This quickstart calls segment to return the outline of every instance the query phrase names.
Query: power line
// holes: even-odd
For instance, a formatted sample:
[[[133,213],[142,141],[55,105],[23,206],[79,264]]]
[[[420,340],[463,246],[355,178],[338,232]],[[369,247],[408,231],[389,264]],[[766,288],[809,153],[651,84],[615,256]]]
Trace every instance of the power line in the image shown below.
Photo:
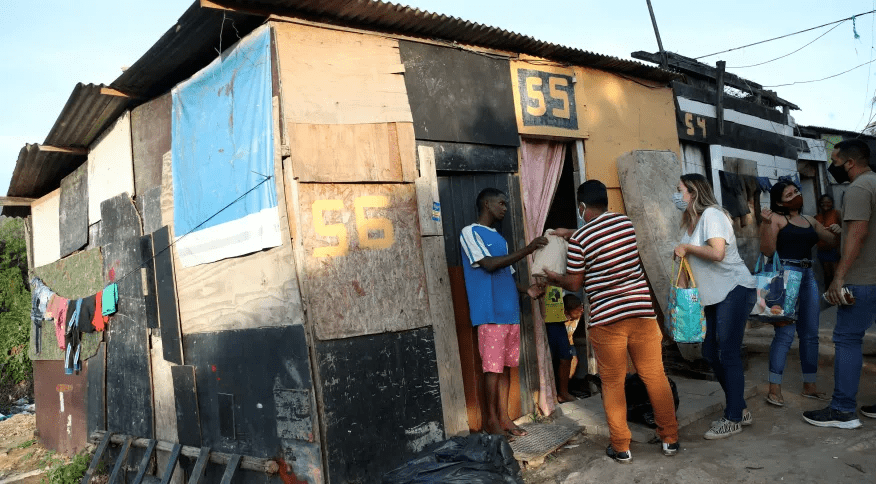
[[[787,34],[777,37],[729,49],[693,58],[695,60],[745,48],[784,38],[799,34],[849,20],[861,16],[874,13],[876,10],[870,10],[872,11],[865,12],[838,20],[792,33]]]
[[[810,45],[829,33],[833,30],[849,19],[844,19],[838,23],[833,27],[813,40],[799,48],[789,53],[773,59],[759,63],[745,66],[741,66],[727,67],[729,69],[737,69],[753,67],[762,65],[784,58],[789,56],[801,50]]]
[[[824,78],[812,80],[804,81],[797,81],[790,83],[776,85],[764,86],[765,88],[770,87],[779,87],[817,82],[833,78],[847,73],[864,66],[872,63],[876,61],[876,59],[871,59],[870,61],[860,64],[852,68],[842,72]]]

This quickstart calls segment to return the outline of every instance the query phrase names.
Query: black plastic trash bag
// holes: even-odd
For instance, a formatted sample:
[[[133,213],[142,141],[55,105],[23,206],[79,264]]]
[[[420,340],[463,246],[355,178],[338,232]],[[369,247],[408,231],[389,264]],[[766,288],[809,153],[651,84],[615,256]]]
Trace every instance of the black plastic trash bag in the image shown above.
[[[461,484],[523,484],[520,468],[506,439],[501,435],[473,434],[466,437],[456,437],[434,444],[403,465],[384,475],[382,484],[436,484],[440,483]]]
[[[640,423],[652,428],[657,427],[654,417],[654,411],[644,383],[638,374],[633,374],[626,377],[625,386],[625,391],[627,407],[627,420],[630,422]],[[669,383],[673,396],[675,408],[677,410],[680,402],[677,388],[675,382],[669,377]]]

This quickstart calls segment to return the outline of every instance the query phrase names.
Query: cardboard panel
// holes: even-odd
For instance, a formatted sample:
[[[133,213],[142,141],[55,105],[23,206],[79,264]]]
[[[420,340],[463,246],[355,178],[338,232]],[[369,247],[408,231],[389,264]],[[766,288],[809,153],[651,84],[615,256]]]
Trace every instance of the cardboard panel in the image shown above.
[[[33,202],[31,206],[33,230],[33,250],[34,266],[39,267],[57,261],[60,257],[59,209],[60,199],[60,188]]]
[[[269,458],[282,456],[301,482],[324,482],[321,477],[324,473],[321,460],[315,401],[305,329],[301,324],[285,326],[184,335],[184,347],[188,362],[195,367],[202,444],[216,451]]]
[[[283,113],[288,123],[334,124],[358,124],[408,122],[412,121],[404,77],[404,67],[399,56],[398,41],[389,38],[286,23],[274,23],[283,100]]]
[[[366,124],[348,125],[304,124],[288,123],[287,128],[295,177],[303,182],[386,181],[414,181],[416,168],[413,125],[409,123]]]
[[[89,223],[94,223],[101,219],[100,203],[122,193],[127,193],[131,196],[135,196],[133,159],[131,141],[131,121],[129,112],[125,112],[117,121],[90,146],[88,157],[88,215]]]
[[[514,117],[514,103],[509,64],[506,59],[498,59],[456,49],[407,41],[399,41],[399,49],[405,68],[405,80],[417,139],[508,146],[519,146],[519,140]]]
[[[299,189],[300,221],[306,278],[304,282],[310,319],[319,339],[331,339],[409,329],[429,325],[427,293],[418,224],[418,214],[414,185],[382,185],[300,184]]]
[[[72,455],[84,449],[87,444],[86,426],[87,422],[86,408],[87,388],[87,375],[65,375],[63,361],[34,361],[34,388],[35,402],[39,407],[36,417],[36,425],[40,444],[49,449],[65,454]],[[83,373],[87,373],[87,366],[83,366]]]
[[[53,263],[36,268],[34,272],[47,286],[57,294],[68,299],[82,298],[95,294],[104,287],[103,268],[103,260],[100,249],[92,249],[80,252]],[[34,354],[34,347],[33,336],[30,345],[29,357],[33,360],[64,360],[64,351],[60,349],[55,331],[54,321],[45,321],[42,326],[40,355]],[[80,357],[83,361],[93,356],[103,338],[103,333],[83,333],[80,348],[81,352]]]
[[[88,231],[89,227],[88,216],[88,167],[86,162],[62,180],[60,190],[59,213],[60,257],[65,257],[80,249],[88,243]]]
[[[579,112],[585,108],[580,90],[576,88],[577,79],[574,70],[570,68],[538,64],[522,61],[512,61],[510,65],[516,118],[518,131],[522,135],[570,138],[587,138],[588,132],[579,116]]]
[[[320,377],[323,383],[322,393],[328,475],[331,482],[378,482],[383,474],[401,464],[432,442],[443,440],[444,436],[434,342],[431,327],[415,330],[322,342],[317,343],[315,348]]]
[[[136,194],[142,194],[151,189],[161,185],[162,156],[171,149],[171,96],[169,92],[164,95],[154,99],[135,108],[131,113],[131,133],[134,169],[134,182]]]

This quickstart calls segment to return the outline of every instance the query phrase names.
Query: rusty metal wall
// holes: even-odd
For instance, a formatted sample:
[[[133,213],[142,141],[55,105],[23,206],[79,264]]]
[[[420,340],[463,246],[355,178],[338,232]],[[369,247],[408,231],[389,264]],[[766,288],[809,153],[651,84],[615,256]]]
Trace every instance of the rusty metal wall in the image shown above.
[[[34,371],[36,415],[36,425],[40,444],[49,449],[65,454],[71,455],[83,450],[87,442],[87,364],[83,364],[83,370],[77,375],[65,375],[63,361],[50,360],[33,361]]]

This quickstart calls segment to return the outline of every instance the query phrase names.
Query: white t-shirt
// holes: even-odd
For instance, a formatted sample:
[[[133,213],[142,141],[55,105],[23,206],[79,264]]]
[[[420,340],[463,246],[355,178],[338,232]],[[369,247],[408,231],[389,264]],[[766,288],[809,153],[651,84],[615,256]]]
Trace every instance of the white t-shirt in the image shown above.
[[[751,273],[739,255],[735,236],[731,222],[724,212],[716,208],[710,207],[703,212],[692,234],[685,230],[680,242],[697,246],[707,246],[707,240],[714,238],[721,238],[726,241],[725,256],[723,260],[719,262],[706,260],[692,255],[686,256],[694,276],[699,292],[701,303],[705,306],[713,305],[723,301],[731,290],[740,285],[749,288],[756,288],[756,279]]]

